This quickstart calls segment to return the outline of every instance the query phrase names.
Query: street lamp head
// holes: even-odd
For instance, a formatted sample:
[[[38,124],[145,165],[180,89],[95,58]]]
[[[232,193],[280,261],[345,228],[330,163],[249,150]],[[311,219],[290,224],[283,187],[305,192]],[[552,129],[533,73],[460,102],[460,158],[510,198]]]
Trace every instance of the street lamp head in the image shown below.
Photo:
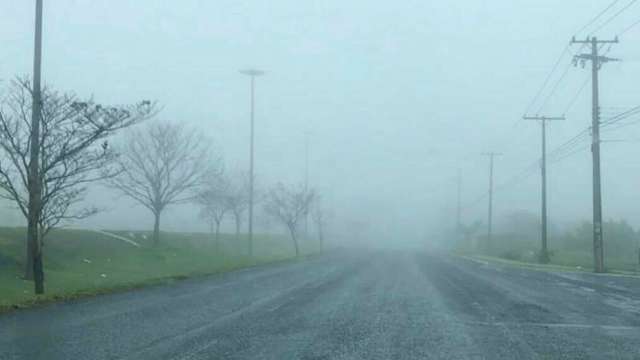
[[[263,75],[265,72],[261,70],[255,69],[243,69],[245,70],[240,70],[240,73],[246,75],[254,77]]]

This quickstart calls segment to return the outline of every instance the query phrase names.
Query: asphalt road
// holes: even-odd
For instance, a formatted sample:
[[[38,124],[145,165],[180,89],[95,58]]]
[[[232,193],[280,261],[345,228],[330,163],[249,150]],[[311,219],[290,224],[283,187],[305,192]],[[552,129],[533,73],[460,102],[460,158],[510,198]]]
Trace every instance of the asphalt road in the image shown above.
[[[212,277],[184,281],[173,284],[0,315],[0,359],[155,359],[534,359],[640,359],[640,279],[634,278],[571,273],[552,273],[504,267],[433,254],[378,250],[374,251],[335,253],[305,261],[249,269]]]

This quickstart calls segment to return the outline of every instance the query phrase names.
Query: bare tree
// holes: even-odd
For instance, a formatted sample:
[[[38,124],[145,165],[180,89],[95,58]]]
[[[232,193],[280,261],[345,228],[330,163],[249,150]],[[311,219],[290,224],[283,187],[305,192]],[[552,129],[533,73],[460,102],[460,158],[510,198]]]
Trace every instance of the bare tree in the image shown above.
[[[221,175],[214,174],[209,180],[208,178],[202,189],[197,192],[195,201],[201,208],[200,214],[202,218],[210,223],[211,231],[215,236],[216,251],[219,251],[219,242],[220,226],[225,216],[230,210],[230,204],[229,197],[233,195],[230,193],[231,187],[227,178]]]
[[[237,241],[240,237],[240,233],[243,217],[248,208],[249,202],[249,186],[248,177],[244,174],[239,174],[229,179],[229,187],[226,199],[228,208],[231,212],[233,216],[235,224],[235,235]]]
[[[264,209],[266,213],[287,227],[294,245],[296,256],[299,256],[300,252],[297,234],[299,222],[304,219],[309,212],[310,206],[315,198],[315,194],[313,190],[305,190],[305,186],[287,187],[281,183],[279,183],[267,193],[265,199]]]
[[[125,142],[118,160],[121,172],[118,176],[111,179],[109,183],[124,194],[142,205],[152,212],[154,216],[153,241],[155,246],[159,243],[160,220],[162,212],[170,205],[187,202],[193,199],[193,195],[197,187],[201,185],[205,177],[211,170],[210,164],[219,164],[219,159],[213,160],[209,157],[209,148],[207,139],[196,129],[190,129],[176,123],[168,122],[153,122],[144,128],[136,130],[130,133]]]
[[[41,203],[37,210],[38,236],[37,245],[42,246],[44,237],[61,222],[85,218],[96,213],[98,208],[79,206],[86,194],[88,183],[117,175],[119,170],[114,161],[118,156],[106,140],[118,130],[137,123],[155,114],[156,105],[146,101],[133,105],[108,107],[97,104],[92,99],[81,101],[73,93],[62,93],[48,87],[43,87],[41,97],[40,161],[38,175],[41,186]],[[0,197],[13,201],[24,216],[28,218],[29,196],[29,178],[28,174],[31,127],[32,92],[29,79],[13,80],[0,106],[0,190]],[[33,258],[32,251],[34,244],[28,243],[25,265],[25,278],[33,279]]]

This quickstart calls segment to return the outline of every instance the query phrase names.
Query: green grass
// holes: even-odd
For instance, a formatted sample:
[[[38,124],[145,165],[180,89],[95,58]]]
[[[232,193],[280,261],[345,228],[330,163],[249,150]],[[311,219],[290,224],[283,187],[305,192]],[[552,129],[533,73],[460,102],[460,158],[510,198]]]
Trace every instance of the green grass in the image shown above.
[[[294,254],[289,238],[267,235],[254,236],[254,259],[249,259],[246,255],[246,238],[222,234],[219,250],[209,234],[197,233],[162,233],[160,245],[156,247],[152,246],[149,232],[109,231],[142,244],[140,248],[103,234],[85,230],[54,230],[45,238],[44,253],[46,294],[42,296],[33,296],[33,282],[22,280],[25,245],[25,229],[0,227],[0,311],[34,304],[131,288],[194,276],[222,272],[244,267],[292,258]],[[315,250],[311,245],[302,252],[308,254]]]
[[[588,259],[584,254],[562,254],[560,257],[548,264],[543,264],[518,260],[511,260],[500,257],[470,253],[457,252],[456,255],[470,259],[496,263],[535,270],[550,271],[575,272],[593,272],[593,266],[592,259]],[[636,276],[640,276],[636,268],[627,263],[619,264],[614,261],[607,263],[607,273],[615,275]]]
[[[590,270],[593,270],[593,253],[590,251],[573,251],[562,250],[554,252],[550,263],[564,266],[579,267]],[[605,252],[605,267],[608,271],[615,272],[636,272],[640,271],[640,266],[638,265],[637,258],[633,252],[624,256],[611,254],[607,255]]]

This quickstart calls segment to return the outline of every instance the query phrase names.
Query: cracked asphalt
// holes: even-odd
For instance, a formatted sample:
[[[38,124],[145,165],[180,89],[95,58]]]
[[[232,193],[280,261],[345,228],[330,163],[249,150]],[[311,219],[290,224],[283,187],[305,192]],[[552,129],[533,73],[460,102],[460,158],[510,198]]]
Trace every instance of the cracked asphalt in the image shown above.
[[[640,359],[640,278],[577,273],[537,271],[478,262],[439,254],[394,250],[351,250],[331,253],[307,260],[259,267],[138,290],[52,305],[0,315],[0,360],[27,359],[391,359]]]

